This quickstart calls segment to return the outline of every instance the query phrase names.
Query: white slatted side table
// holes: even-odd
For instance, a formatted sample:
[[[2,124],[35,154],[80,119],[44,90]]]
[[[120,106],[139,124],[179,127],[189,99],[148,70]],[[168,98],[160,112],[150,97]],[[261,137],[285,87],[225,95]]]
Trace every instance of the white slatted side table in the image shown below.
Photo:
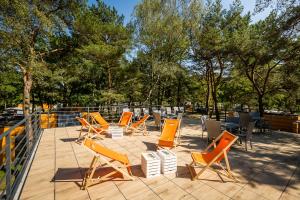
[[[141,156],[141,166],[142,170],[145,175],[146,178],[150,178],[155,177],[160,175],[161,165],[161,163],[160,158],[156,152],[149,152],[145,153],[142,153]]]
[[[161,170],[163,174],[165,174],[176,173],[177,169],[177,158],[176,154],[171,151],[166,149],[162,149],[157,151],[159,156],[161,160]]]

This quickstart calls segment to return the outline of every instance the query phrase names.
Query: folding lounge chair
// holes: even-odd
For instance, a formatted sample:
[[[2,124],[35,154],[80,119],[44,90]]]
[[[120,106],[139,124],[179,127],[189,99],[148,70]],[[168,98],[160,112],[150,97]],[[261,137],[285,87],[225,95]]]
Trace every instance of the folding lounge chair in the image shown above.
[[[77,117],[76,118],[81,124],[81,128],[77,141],[79,141],[82,137],[87,136],[91,138],[93,138],[97,136],[97,135],[101,135],[103,133],[107,131],[104,129],[95,127],[90,124],[86,119]],[[83,128],[87,128],[88,130],[88,132],[84,135],[83,136],[81,135],[83,130]],[[102,139],[104,138],[99,137]]]
[[[93,124],[95,123],[99,124],[101,128],[106,129],[108,129],[109,125],[109,123],[102,117],[100,113],[96,112],[94,113],[92,113],[90,114],[92,118],[92,122]]]
[[[87,172],[86,173],[82,183],[82,189],[86,189],[89,186],[99,183],[103,181],[111,180],[113,179],[111,176],[117,173],[121,173],[122,174],[124,179],[126,178],[132,180],[133,180],[130,164],[128,157],[124,154],[119,153],[115,151],[109,149],[96,142],[91,139],[87,138],[85,138],[85,139],[82,144],[82,145],[90,151],[94,156]],[[96,177],[94,178],[95,173],[96,169],[100,167],[107,165],[115,170],[103,176]],[[116,165],[112,163],[116,160],[119,164],[120,165]],[[109,159],[111,160],[106,160]]]
[[[192,178],[192,180],[198,179],[201,174],[207,169],[210,169],[216,172],[220,177],[223,180],[220,174],[225,175],[234,180],[234,181],[238,181],[237,180],[233,175],[231,171],[229,163],[227,154],[229,150],[229,149],[238,138],[238,137],[232,134],[227,131],[223,131],[223,133],[207,147],[204,151],[205,152],[193,152],[192,151],[191,156],[193,160],[190,165],[188,165]],[[222,168],[226,173],[226,174],[220,173],[222,172],[212,168],[210,167],[214,164],[216,164]],[[197,167],[199,164],[205,167],[198,173],[194,173],[196,172],[191,168]],[[221,165],[221,161],[225,158],[226,168],[226,169]],[[208,150],[212,147],[214,147],[214,149],[210,151]],[[219,141],[218,143],[217,145],[217,141]]]
[[[123,112],[118,124],[118,126],[126,128],[125,129],[126,132],[129,125],[132,121],[132,119],[133,113],[131,112]]]
[[[129,128],[130,131],[131,129],[131,133],[132,135],[137,132],[143,132],[143,135],[147,135],[148,134],[147,131],[146,123],[145,123],[149,117],[151,115],[146,114],[145,116],[144,114],[144,117],[138,121],[132,124]]]
[[[176,119],[165,119],[163,129],[160,138],[158,142],[157,148],[172,148],[176,146],[177,145],[175,141],[175,139],[177,131],[179,132],[177,139],[177,141],[180,137],[180,131],[178,131],[180,126],[180,120]]]

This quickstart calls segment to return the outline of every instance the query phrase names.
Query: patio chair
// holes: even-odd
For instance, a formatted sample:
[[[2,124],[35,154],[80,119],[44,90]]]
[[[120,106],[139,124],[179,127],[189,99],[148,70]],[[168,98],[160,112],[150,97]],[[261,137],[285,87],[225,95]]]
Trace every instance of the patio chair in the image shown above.
[[[179,131],[180,124],[180,120],[176,119],[165,119],[164,122],[163,129],[158,142],[157,146],[158,150],[160,148],[171,148],[169,149],[176,147],[178,144],[179,139],[180,141],[180,129]],[[177,141],[175,141],[176,134],[178,131]]]
[[[151,115],[146,114],[145,116],[144,114],[144,117],[138,121],[134,123],[128,128],[131,132],[131,136],[132,135],[137,132],[143,132],[143,135],[148,135],[147,130],[146,123],[145,123],[149,117]]]
[[[125,128],[125,131],[127,131],[127,129],[129,126],[129,125],[132,121],[133,113],[131,112],[123,112],[121,117],[118,123],[118,126]]]
[[[92,118],[92,124],[96,123],[100,125],[100,127],[104,129],[108,129],[109,125],[109,123],[103,118],[99,112],[95,112],[90,114]]]
[[[205,120],[205,125],[207,132],[207,138],[208,144],[210,140],[213,140],[217,138],[221,133],[221,122],[219,121],[214,120],[210,119],[206,119],[208,120]]]
[[[172,110],[171,107],[166,107],[166,113],[167,115],[171,115],[172,114]]]
[[[106,130],[102,128],[95,127],[89,123],[86,119],[77,117],[75,118],[80,122],[81,126],[80,132],[78,137],[77,140],[78,142],[82,137],[86,136],[90,138],[94,138],[99,135],[100,137],[101,135],[101,134],[106,132]],[[86,134],[82,136],[82,134],[83,128],[87,128],[88,130]],[[99,138],[103,139],[102,137]]]
[[[113,175],[117,173],[121,173],[122,174],[124,179],[126,178],[130,180],[135,180],[132,176],[131,168],[129,160],[127,156],[128,155],[122,154],[120,153],[107,148],[89,138],[85,138],[85,139],[82,144],[82,145],[90,151],[94,156],[91,163],[89,168],[85,174],[82,184],[82,189],[85,189],[90,186],[104,181],[111,180],[113,179]],[[103,176],[95,177],[94,177],[96,169],[106,165],[114,169],[113,171]],[[119,165],[113,164],[115,161],[119,163]]]
[[[130,112],[130,108],[126,107],[127,108],[123,108],[122,111],[123,112]]]
[[[200,123],[202,130],[202,139],[203,137],[204,130],[205,132],[207,129],[205,123],[205,122],[207,119],[207,115],[202,115],[200,118]]]
[[[141,116],[141,108],[134,108],[134,116],[135,120],[139,120]]]
[[[158,127],[160,131],[161,127],[161,114],[158,112],[153,112],[153,114],[154,122],[157,127],[157,129]]]
[[[149,109],[147,108],[142,108],[143,114],[144,115],[149,114]]]
[[[174,113],[175,114],[177,114],[179,112],[179,108],[177,107],[173,107]]]
[[[230,149],[230,148],[238,138],[238,137],[232,134],[227,131],[222,131],[224,132],[215,139],[204,151],[205,152],[193,152],[192,151],[191,156],[193,160],[188,166],[189,170],[191,174],[192,180],[198,179],[203,172],[207,169],[210,169],[214,171],[219,175],[223,182],[222,176],[221,178],[221,174],[226,176],[234,180],[234,181],[238,181],[237,180],[233,175],[231,171],[227,153]],[[224,170],[226,174],[223,173],[219,170],[212,168],[212,164],[216,164]],[[197,174],[194,169],[194,168],[199,166],[199,165],[204,167]],[[225,169],[221,163],[221,162],[224,158],[226,164],[226,168]],[[214,148],[210,151],[209,151],[212,147]]]
[[[250,122],[248,126],[246,131],[240,131],[242,132],[238,134],[240,142],[241,143],[242,143],[242,139],[244,139],[245,144],[245,148],[247,152],[247,145],[248,141],[249,141],[251,149],[252,149],[252,135],[255,124],[255,122]]]
[[[242,130],[246,130],[251,120],[251,115],[250,117],[249,113],[244,113],[240,112],[239,115],[240,119],[239,123],[241,131]]]

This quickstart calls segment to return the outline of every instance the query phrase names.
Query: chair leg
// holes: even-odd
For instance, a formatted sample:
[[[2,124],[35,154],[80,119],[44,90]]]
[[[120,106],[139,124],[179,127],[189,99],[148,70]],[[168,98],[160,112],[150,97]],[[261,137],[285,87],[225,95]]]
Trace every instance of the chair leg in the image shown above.
[[[252,139],[249,139],[249,141],[251,149],[252,149]]]
[[[82,189],[86,190],[85,189],[87,188],[91,181],[93,177],[94,173],[96,169],[96,164],[98,160],[99,159],[95,156],[94,156],[92,161],[88,170],[85,174],[85,176],[82,183]]]
[[[247,138],[245,138],[245,149],[247,152]]]

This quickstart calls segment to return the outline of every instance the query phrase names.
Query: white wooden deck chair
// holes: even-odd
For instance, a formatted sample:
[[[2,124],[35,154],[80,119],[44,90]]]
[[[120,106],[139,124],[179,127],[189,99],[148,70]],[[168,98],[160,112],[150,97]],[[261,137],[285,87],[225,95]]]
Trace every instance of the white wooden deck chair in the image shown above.
[[[90,151],[94,156],[87,172],[86,173],[82,183],[82,189],[85,189],[90,186],[105,181],[114,179],[110,177],[117,173],[121,173],[122,174],[124,179],[134,180],[133,176],[132,175],[130,163],[128,159],[127,155],[116,152],[105,147],[100,144],[89,138],[85,138],[85,139],[82,144],[82,145]],[[113,171],[107,174],[100,177],[94,177],[96,169],[104,166],[106,165],[114,169]],[[118,163],[118,165],[113,163],[116,162]]]

